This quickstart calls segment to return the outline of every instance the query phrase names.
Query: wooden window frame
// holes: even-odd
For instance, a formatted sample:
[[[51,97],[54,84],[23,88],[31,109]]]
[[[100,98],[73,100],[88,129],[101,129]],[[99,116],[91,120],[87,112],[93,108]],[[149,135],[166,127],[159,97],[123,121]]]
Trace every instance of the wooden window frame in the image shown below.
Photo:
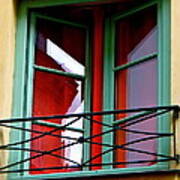
[[[33,8],[40,8],[60,5],[90,2],[102,2],[102,0],[40,0],[36,1],[26,0],[28,1],[23,0],[20,4],[18,15],[16,43],[16,55],[14,81],[14,95],[12,113],[13,117],[28,117],[27,109],[27,105],[31,98],[26,99],[27,87],[26,81],[32,82],[32,80],[26,79],[26,71],[29,66],[27,66],[27,62],[28,54],[33,52],[32,47],[28,47],[28,41],[33,41],[34,36],[30,39],[27,39],[29,30],[34,34],[34,30],[33,26],[35,22],[35,18],[31,18],[31,27],[28,26],[29,10]],[[134,8],[119,16],[124,17],[156,4],[158,8],[158,83],[158,105],[169,105],[170,103],[170,29],[170,0],[152,0],[138,7]],[[33,179],[51,178],[83,177],[88,176],[107,175],[127,173],[142,172],[166,169],[169,167],[169,163],[165,162],[160,162],[156,164],[148,167],[132,168],[109,169],[111,166],[106,166],[103,170],[95,171],[89,171],[87,170],[78,172],[37,175],[33,175],[18,173],[9,175],[9,179],[28,179],[35,178]],[[104,65],[104,97],[103,110],[110,110],[114,105],[114,90],[106,87],[114,87],[114,74],[113,76],[114,61],[110,60],[114,58],[112,54],[114,46],[112,38],[110,38],[113,33],[113,23],[112,19],[107,19],[105,25],[105,30]],[[158,153],[170,154],[170,140],[166,140],[160,139],[158,145]],[[170,121],[168,116],[159,119],[159,131],[168,133],[170,130]],[[22,132],[21,133],[14,129],[11,133],[11,139],[19,141],[22,140],[22,135],[25,139],[27,135]],[[11,163],[18,159],[22,159],[22,155],[20,152],[12,151],[10,155],[10,161]],[[108,156],[103,156],[103,162],[106,162],[112,159],[112,155],[110,152]],[[113,137],[112,133],[109,137],[105,136],[103,140],[113,142]],[[104,122],[108,123],[112,123],[113,119],[111,118],[104,118]],[[88,99],[86,104],[90,104],[90,99]],[[88,88],[86,89],[88,95],[90,93]],[[23,126],[23,122],[22,124],[15,124],[18,126]],[[145,60],[143,59],[139,60],[137,62]],[[90,74],[90,70],[86,73]],[[32,109],[28,109],[29,113]],[[155,56],[153,53],[151,56]]]

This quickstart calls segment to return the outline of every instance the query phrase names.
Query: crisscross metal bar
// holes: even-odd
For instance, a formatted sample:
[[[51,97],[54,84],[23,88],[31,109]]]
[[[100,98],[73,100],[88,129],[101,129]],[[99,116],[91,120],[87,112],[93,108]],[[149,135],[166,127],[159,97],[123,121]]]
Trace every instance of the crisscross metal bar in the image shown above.
[[[174,151],[174,156],[154,152],[150,152],[147,150],[136,148],[128,147],[131,145],[155,139],[163,138],[168,137],[173,137],[175,144],[176,140],[175,127],[174,120],[172,121],[173,125],[173,132],[153,132],[130,128],[127,128],[135,124],[143,122],[165,114],[170,112],[174,113],[173,119],[178,117],[179,110],[180,110],[179,106],[162,106],[160,107],[137,108],[133,109],[117,110],[110,111],[94,112],[74,114],[59,115],[49,116],[22,118],[16,118],[12,119],[0,120],[0,126],[4,127],[18,130],[31,133],[37,133],[38,135],[22,141],[6,144],[0,146],[0,150],[8,150],[10,151],[14,150],[21,151],[34,152],[38,155],[31,156],[16,162],[11,163],[0,168],[0,173],[10,173],[30,171],[37,171],[65,169],[82,169],[85,167],[103,166],[112,165],[114,166],[124,164],[134,164],[155,162],[159,162],[177,160],[176,154]],[[94,144],[105,147],[109,147],[107,150],[93,156],[89,159],[84,162],[80,163],[73,160],[69,158],[55,153],[60,150],[64,150],[69,147],[79,144],[86,144],[84,143]],[[53,133],[60,131],[64,131],[68,129],[73,124],[80,120],[93,122],[102,126],[108,127],[106,131],[91,135],[89,137],[83,138],[83,132],[81,137],[64,136],[60,133],[59,135]],[[157,158],[153,160],[142,159],[131,161],[126,161],[120,162],[116,161],[105,163],[93,163],[93,160],[106,154],[118,150],[118,149],[143,154],[149,156],[153,156]],[[19,169],[9,170],[8,168],[14,167],[19,164],[21,164],[43,156],[48,155],[73,163],[73,165],[55,167],[33,168]],[[43,132],[39,129],[37,130],[14,126],[9,123],[25,122],[23,123],[29,122],[36,123],[36,121],[41,120],[45,121],[51,119],[67,119],[70,118],[75,118],[67,123],[56,127],[52,130],[48,132]],[[40,140],[46,136],[50,136],[58,138],[63,138],[71,141],[69,144],[63,145],[60,144],[46,151],[44,151],[37,149],[21,147],[17,147],[17,145],[21,145],[32,142],[36,140]],[[116,144],[112,145],[104,142],[95,142],[94,139],[108,134],[117,131],[123,131],[127,133],[139,134],[144,136],[124,143],[119,145]],[[109,124],[95,120],[95,116],[99,116],[114,115],[114,117],[119,114],[128,113],[136,113],[139,112],[144,112],[121,120],[116,121],[115,120],[113,124]],[[158,117],[156,120],[158,121]]]

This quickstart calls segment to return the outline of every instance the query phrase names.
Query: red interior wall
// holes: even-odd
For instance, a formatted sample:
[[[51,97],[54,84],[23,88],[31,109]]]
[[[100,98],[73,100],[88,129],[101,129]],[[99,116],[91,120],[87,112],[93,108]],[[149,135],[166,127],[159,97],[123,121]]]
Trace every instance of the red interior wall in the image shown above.
[[[103,12],[101,8],[96,8],[94,11],[94,17],[93,46],[93,55],[92,59],[93,63],[92,70],[92,109],[93,112],[100,111],[102,111],[103,85],[103,42],[104,22],[104,16]],[[102,146],[94,144],[92,144],[91,147],[91,157],[93,157],[101,153],[102,151]],[[102,125],[95,123],[92,122],[92,135],[94,135],[98,134],[102,132]],[[90,163],[98,163],[96,164],[102,163],[102,157],[99,157],[95,159]],[[99,137],[93,138],[93,142],[102,143],[102,138],[100,135]],[[94,116],[93,119],[98,120],[96,121],[102,122],[102,117],[100,116]],[[101,166],[95,166],[91,168],[93,169],[91,170],[101,169]]]

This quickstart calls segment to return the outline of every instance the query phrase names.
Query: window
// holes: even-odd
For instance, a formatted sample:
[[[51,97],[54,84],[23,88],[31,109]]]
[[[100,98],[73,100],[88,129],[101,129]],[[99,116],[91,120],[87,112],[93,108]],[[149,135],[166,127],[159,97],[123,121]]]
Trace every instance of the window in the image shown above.
[[[115,74],[115,109],[129,109],[141,107],[151,107],[157,105],[157,41],[156,7],[151,7],[138,12],[133,14],[122,19],[117,20],[115,24],[116,31],[115,36],[115,66],[114,70]],[[136,152],[117,150],[115,154],[116,159],[120,159],[117,161],[122,161],[124,158],[130,161],[135,160],[142,159],[144,155]],[[138,134],[124,132],[124,134],[120,131],[116,133],[116,143],[120,145],[127,141],[131,141],[135,140],[141,136],[144,137],[146,136]],[[147,131],[156,131],[156,119],[154,118],[148,122],[144,122],[133,125],[127,128],[130,129],[137,129]],[[150,152],[156,152],[156,140],[154,141],[148,141],[130,145],[127,147],[132,148],[139,148],[142,150],[148,148]],[[124,166],[129,167],[143,166],[146,164],[132,164]],[[117,120],[124,118],[129,115],[122,114]],[[154,156],[150,157],[146,156],[147,159],[154,159]],[[149,143],[151,143],[151,147],[147,147]],[[126,123],[124,126],[126,127]]]
[[[59,114],[65,114],[80,113],[84,112],[84,83],[85,73],[86,45],[87,44],[86,40],[87,33],[85,28],[75,24],[69,25],[68,22],[61,22],[57,23],[38,17],[36,24],[36,40],[35,56],[33,72],[34,80],[33,78],[32,109],[32,116],[47,116]],[[53,132],[54,136],[45,136],[31,142],[31,148],[41,151],[48,151],[59,144],[64,146],[74,141],[72,140],[82,136],[83,128],[82,119],[79,120],[71,125],[65,130],[56,130],[57,126],[62,126],[73,121],[73,117],[68,119],[52,119],[35,121],[32,125],[32,130],[47,132]],[[74,162],[80,163],[82,156],[82,144],[78,144],[55,152],[55,154],[65,158],[63,160],[58,157],[46,155],[31,160],[30,165],[31,169],[40,168],[46,168],[54,166],[55,167],[60,165],[65,166],[74,165]],[[42,173],[46,173],[59,172],[59,170],[47,170]],[[41,174],[43,171],[32,171],[31,174]],[[31,152],[30,156],[37,156],[39,152]],[[40,134],[32,133],[32,138],[36,138]],[[72,154],[74,153],[78,154],[75,156]],[[71,162],[65,159],[71,159]],[[70,137],[68,139],[62,137]],[[45,143],[48,141],[48,145]]]
[[[167,167],[167,162],[159,162],[156,154],[168,159],[169,150],[163,147],[168,146],[169,141],[166,137],[160,140],[154,137],[158,132],[169,133],[168,116],[161,117],[149,116],[154,112],[150,107],[169,104],[169,72],[169,43],[168,19],[164,20],[164,13],[168,12],[169,1],[151,1],[146,4],[143,0],[137,1],[101,1],[72,3],[68,0],[54,3],[50,1],[46,4],[32,1],[22,6],[21,16],[29,15],[19,23],[18,37],[22,38],[17,42],[22,45],[17,49],[17,59],[21,58],[22,62],[17,62],[16,74],[18,78],[15,93],[19,94],[15,99],[14,116],[33,117],[30,122],[25,122],[17,124],[30,132],[21,132],[14,130],[12,134],[16,134],[17,140],[28,142],[18,146],[30,151],[20,153],[15,151],[17,159],[23,163],[15,164],[16,169],[27,169],[22,173],[17,175],[43,177],[51,176],[61,177],[82,176],[99,170],[99,174],[105,174],[152,170]],[[118,109],[133,109],[144,108],[141,112],[136,111],[117,113]],[[136,123],[137,118],[149,117],[150,120]],[[26,15],[23,8],[27,7],[30,9]],[[103,111],[115,110],[113,114],[103,112]],[[96,112],[101,110],[102,113],[92,114],[86,112]],[[19,54],[19,48],[25,50]],[[135,123],[129,126],[129,120]],[[12,156],[11,161],[17,162]],[[77,116],[74,114],[83,114]]]

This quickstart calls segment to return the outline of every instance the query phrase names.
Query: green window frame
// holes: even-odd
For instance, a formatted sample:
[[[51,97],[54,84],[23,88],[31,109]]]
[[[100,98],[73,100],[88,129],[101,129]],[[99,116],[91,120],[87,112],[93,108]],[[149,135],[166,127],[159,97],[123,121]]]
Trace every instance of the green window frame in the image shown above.
[[[91,67],[90,56],[90,49],[89,47],[90,43],[89,36],[90,36],[88,27],[83,24],[73,22],[44,15],[35,12],[31,14],[30,21],[30,27],[28,47],[28,68],[27,73],[28,71],[27,78],[27,82],[26,87],[27,85],[26,93],[27,91],[26,99],[24,103],[26,107],[24,108],[28,111],[26,111],[26,117],[28,117],[32,116],[32,112],[33,102],[32,103],[33,95],[33,79],[35,75],[34,74],[35,70],[37,70],[43,72],[48,72],[52,74],[56,74],[65,76],[66,77],[76,78],[78,80],[84,81],[84,112],[89,112],[90,110],[90,103],[91,95],[90,91],[91,71],[89,67]],[[67,25],[71,27],[78,28],[84,30],[86,33],[85,62],[85,70],[84,75],[81,75],[73,73],[65,72],[51,68],[40,66],[42,65],[36,65],[34,61],[35,61],[35,42],[37,31],[36,33],[36,28],[37,20],[39,19],[46,20],[52,22],[59,23],[57,24]],[[90,126],[89,122],[87,122],[83,125],[86,130],[79,128],[75,128],[67,127],[67,130],[70,130],[76,132],[83,133],[85,138],[89,136],[90,132],[89,128]],[[54,123],[41,120],[37,120],[34,124],[37,124],[47,126],[45,127],[61,128],[61,125]],[[25,159],[29,157],[29,152],[22,152],[20,159]],[[25,132],[24,135],[24,140],[28,140],[31,135],[30,133]],[[32,127],[32,122],[28,122],[23,125],[23,127],[28,128]],[[23,166],[28,168],[30,164],[29,162],[25,162]],[[87,159],[88,153],[84,153],[83,155],[84,159]],[[25,144],[25,148],[30,148],[30,143]],[[84,148],[89,149],[89,144],[86,144]],[[28,175],[28,172],[25,172],[24,175]]]
[[[149,60],[150,59],[156,57],[158,60],[158,86],[157,84],[158,92],[158,98],[157,102],[158,106],[165,105],[170,105],[170,19],[170,1],[156,1],[151,1],[141,6],[133,8],[127,12],[117,14],[107,20],[105,25],[106,27],[106,36],[105,34],[106,39],[105,46],[104,79],[105,79],[104,84],[105,85],[104,90],[104,97],[108,97],[104,99],[104,109],[106,110],[110,109],[114,109],[114,99],[115,93],[114,95],[115,89],[114,91],[115,83],[115,72],[128,68],[132,67],[139,64]],[[133,61],[123,65],[115,67],[115,57],[114,53],[115,45],[115,25],[116,21],[125,18],[149,7],[154,6],[152,5],[157,5],[157,17],[158,39],[157,38],[158,49],[157,54],[156,52],[138,59],[133,60]],[[159,132],[169,132],[170,124],[168,115],[167,117],[159,118],[157,126]],[[158,153],[165,153],[170,154],[169,144],[168,140],[159,139],[158,142]],[[103,121],[106,123],[113,124],[117,124],[112,115]],[[104,136],[104,142],[113,142],[113,132],[108,136]],[[104,155],[104,162],[110,159],[113,160],[113,153],[108,153],[109,155]],[[168,167],[168,163],[160,163],[163,168]],[[145,170],[142,166],[139,170]],[[163,14],[169,14],[168,17]],[[124,121],[128,121],[127,117]],[[106,146],[103,150],[107,150]],[[106,130],[106,127],[103,129]],[[111,61],[108,59],[112,59]],[[161,166],[157,166],[157,168]],[[135,168],[136,170],[139,168]]]
[[[13,111],[12,113],[13,117],[28,117],[31,110],[27,105],[32,104],[31,96],[27,89],[32,86],[32,79],[26,79],[26,74],[27,68],[32,68],[33,64],[32,58],[33,59],[34,50],[33,46],[35,30],[34,26],[36,18],[42,15],[34,14],[31,18],[31,27],[28,26],[29,10],[32,8],[39,8],[60,5],[90,2],[102,2],[103,0],[45,0],[31,1],[21,1],[18,16],[17,33],[16,46],[16,56],[15,69]],[[158,11],[158,83],[158,105],[170,105],[170,0],[153,0],[146,3],[141,6],[133,8],[125,13],[119,15],[119,17],[124,17],[156,4]],[[113,70],[118,70],[123,67],[114,68],[114,56],[112,52],[114,51],[114,39],[112,38],[114,35],[114,23],[116,18],[107,18],[105,25],[105,36],[104,59],[104,90],[103,94],[104,100],[103,110],[110,110],[114,108],[114,89],[109,87],[114,87],[114,74]],[[165,169],[169,166],[167,162],[160,162],[149,167],[131,168],[113,169],[109,170],[110,166],[106,166],[103,170],[95,171],[88,171],[86,168],[85,171],[66,173],[62,173],[39,175],[30,175],[21,173],[9,175],[9,179],[34,179],[51,178],[80,177],[88,176],[105,175],[127,173],[132,173],[140,171],[142,172]],[[165,116],[161,118],[160,117],[158,127],[161,132],[170,132],[170,122],[168,116]],[[158,145],[158,153],[162,153],[169,154],[170,140],[160,139]],[[13,130],[10,137],[20,142],[23,135],[26,140],[28,134],[24,134],[17,131]],[[13,162],[18,159],[22,159],[22,154],[19,152],[12,152],[10,155],[10,162]],[[86,111],[90,110],[90,95],[90,88],[86,88],[87,100],[86,105],[87,103]],[[103,156],[103,163],[113,159],[112,154],[111,153]],[[107,141],[113,143],[113,134],[104,136],[103,141]],[[107,116],[109,118],[104,118],[104,122],[109,123],[113,123],[113,117]],[[90,83],[90,69],[86,68],[89,70],[86,72],[87,78],[86,83]],[[156,56],[156,54],[153,54],[149,57],[145,57],[145,59],[139,59],[137,63],[141,62],[148,58]],[[32,35],[30,39],[27,39],[28,35],[28,30],[29,28]],[[24,126],[24,124],[14,124],[19,127]],[[26,64],[29,56],[30,58],[29,65]],[[89,158],[86,152],[85,159]],[[33,77],[29,73],[28,78]],[[28,47],[28,40],[31,45]],[[32,69],[27,72],[32,73]],[[88,122],[85,127],[89,127]],[[90,64],[90,60],[87,65],[88,67]],[[27,87],[26,80],[29,83]],[[87,135],[91,132],[87,131]],[[90,148],[87,145],[86,149]],[[89,52],[86,53],[90,56]],[[132,63],[127,66],[133,65]],[[40,68],[39,66],[34,68]],[[106,128],[102,129],[106,131]]]

